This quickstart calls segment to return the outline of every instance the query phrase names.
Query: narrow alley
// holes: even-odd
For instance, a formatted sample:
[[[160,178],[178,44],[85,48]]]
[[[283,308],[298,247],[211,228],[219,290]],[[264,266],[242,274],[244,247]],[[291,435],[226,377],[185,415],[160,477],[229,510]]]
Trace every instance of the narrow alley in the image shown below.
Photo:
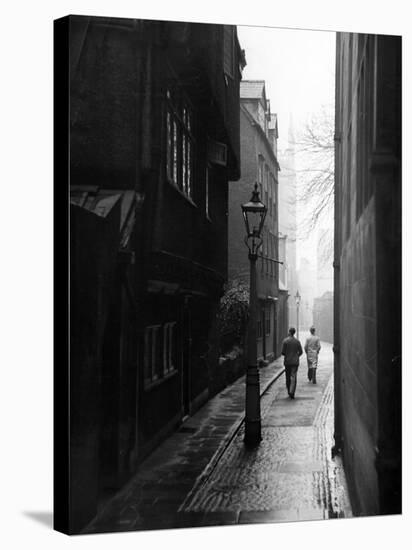
[[[323,342],[316,386],[307,381],[305,360],[301,361],[295,400],[289,400],[285,387],[282,360],[278,359],[261,370],[262,442],[255,450],[246,450],[243,441],[244,377],[220,393],[184,424],[180,430],[165,441],[142,465],[138,473],[121,492],[106,504],[97,516],[85,529],[85,533],[178,527],[223,525],[303,520],[315,520],[352,516],[343,470],[339,458],[331,459],[333,432],[333,358],[331,345]]]
[[[57,311],[67,311],[67,348],[55,362],[55,449],[55,504],[54,529],[69,534],[132,531],[184,527],[284,522],[402,514],[402,248],[401,121],[402,41],[400,36],[227,24],[75,15],[55,19],[56,99],[59,103],[56,140],[63,159],[55,187],[64,191],[57,218],[67,239],[67,280],[54,294],[64,297]],[[322,344],[316,385],[308,380],[305,354],[293,336],[305,343],[309,331],[313,335],[306,349],[311,364],[316,365],[319,340]],[[286,390],[283,360],[287,369],[290,394]],[[294,376],[301,353],[296,394]]]

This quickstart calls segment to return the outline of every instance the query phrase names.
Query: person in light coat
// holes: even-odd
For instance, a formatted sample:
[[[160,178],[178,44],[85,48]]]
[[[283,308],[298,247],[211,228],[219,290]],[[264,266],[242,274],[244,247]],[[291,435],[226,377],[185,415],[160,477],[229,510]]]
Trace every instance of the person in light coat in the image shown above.
[[[316,384],[316,371],[318,364],[318,358],[319,352],[321,348],[320,342],[320,338],[315,335],[315,328],[313,325],[310,329],[311,335],[307,339],[304,348],[307,356],[308,370],[308,380],[314,384]]]

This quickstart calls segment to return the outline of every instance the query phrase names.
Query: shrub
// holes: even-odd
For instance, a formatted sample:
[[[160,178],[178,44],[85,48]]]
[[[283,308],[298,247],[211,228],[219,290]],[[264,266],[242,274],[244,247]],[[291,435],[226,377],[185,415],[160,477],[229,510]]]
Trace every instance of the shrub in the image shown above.
[[[243,347],[244,343],[249,313],[249,289],[239,282],[236,281],[227,286],[225,292],[220,301],[217,318],[221,352],[226,353],[231,351],[237,346]]]

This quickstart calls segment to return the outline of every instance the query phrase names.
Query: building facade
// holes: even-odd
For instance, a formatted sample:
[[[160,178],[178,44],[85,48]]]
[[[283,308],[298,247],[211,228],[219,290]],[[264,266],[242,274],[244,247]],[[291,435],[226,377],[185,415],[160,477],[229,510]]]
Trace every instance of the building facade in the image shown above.
[[[336,54],[335,215],[334,299],[335,403],[335,450],[341,449],[354,511],[357,515],[392,514],[401,512],[401,347],[402,343],[401,306],[401,37],[338,33]]]
[[[241,209],[241,204],[249,202],[255,181],[258,185],[261,201],[268,207],[263,232],[263,243],[257,265],[257,287],[259,306],[257,327],[258,347],[258,360],[265,363],[280,355],[281,336],[280,332],[283,328],[286,311],[287,292],[279,293],[278,232],[278,173],[280,169],[277,158],[277,149],[278,129],[276,116],[271,114],[269,102],[266,97],[264,81],[242,81],[240,87],[240,125],[241,147],[241,178],[238,182],[229,184],[229,237],[228,268],[229,280],[249,284],[249,263],[247,249],[244,242],[245,230]]]
[[[279,235],[284,241],[284,247],[281,248],[279,259],[285,263],[280,266],[280,274],[281,278],[280,285],[289,293],[288,308],[288,323],[296,327],[297,323],[297,311],[294,297],[298,289],[297,268],[297,214],[296,210],[297,200],[296,146],[296,141],[294,129],[294,124],[292,115],[290,114],[288,124],[288,135],[286,148],[279,152],[279,157],[281,160],[282,169],[279,175]]]
[[[67,56],[57,60],[66,65],[69,77],[70,123],[70,312],[70,411],[70,532],[78,532],[94,515],[107,496],[120,487],[161,440],[209,398],[209,382],[218,366],[209,358],[208,333],[227,278],[227,227],[228,181],[240,178],[239,115],[239,85],[243,60],[234,26],[93,17],[70,16],[56,22],[56,31],[67,38]]]
[[[301,299],[299,309],[299,326],[302,331],[308,331],[313,322],[314,301],[316,296],[318,295],[317,284],[317,272],[315,268],[315,263],[312,256],[311,260],[305,257],[300,258],[299,268],[297,274],[297,285]]]

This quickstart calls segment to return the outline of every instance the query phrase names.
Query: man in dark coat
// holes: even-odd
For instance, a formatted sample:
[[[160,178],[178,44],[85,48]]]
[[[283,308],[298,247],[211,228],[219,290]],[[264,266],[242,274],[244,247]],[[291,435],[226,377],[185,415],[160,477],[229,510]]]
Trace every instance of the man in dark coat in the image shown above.
[[[297,373],[299,365],[299,358],[303,352],[300,341],[294,337],[295,332],[295,328],[291,327],[289,330],[289,336],[285,338],[282,344],[282,355],[284,356],[284,360],[286,379],[286,385],[289,397],[293,400],[295,394],[297,377]]]

